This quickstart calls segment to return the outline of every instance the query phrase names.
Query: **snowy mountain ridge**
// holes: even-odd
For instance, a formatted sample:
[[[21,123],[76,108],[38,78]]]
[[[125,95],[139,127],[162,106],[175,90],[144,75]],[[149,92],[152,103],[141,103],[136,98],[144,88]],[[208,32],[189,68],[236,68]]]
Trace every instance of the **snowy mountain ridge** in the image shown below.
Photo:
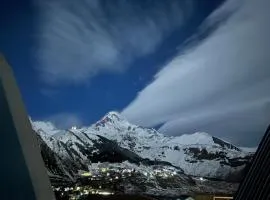
[[[252,154],[241,149],[231,144],[212,136],[207,133],[199,132],[190,135],[174,136],[166,136],[153,129],[145,128],[130,123],[117,112],[110,112],[96,123],[88,127],[66,130],[57,130],[51,123],[37,122],[32,122],[33,129],[37,132],[49,147],[58,155],[63,159],[73,160],[80,167],[100,161],[99,159],[105,157],[113,162],[119,160],[123,161],[127,159],[135,160],[146,159],[170,163],[174,166],[179,167],[188,175],[222,179],[239,179],[246,164],[250,161]],[[113,159],[108,157],[110,153],[108,149],[104,148],[104,144],[108,145],[108,148],[113,148],[118,156]]]

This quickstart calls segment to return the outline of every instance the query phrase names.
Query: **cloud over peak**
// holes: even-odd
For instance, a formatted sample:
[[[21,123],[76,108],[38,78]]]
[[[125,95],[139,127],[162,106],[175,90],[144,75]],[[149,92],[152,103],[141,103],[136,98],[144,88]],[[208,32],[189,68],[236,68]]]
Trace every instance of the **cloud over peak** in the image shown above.
[[[64,113],[58,113],[50,116],[43,120],[48,121],[49,121],[53,123],[57,128],[64,129],[68,129],[72,127],[73,126],[79,126],[83,125],[83,122],[81,118],[78,114],[72,113],[62,112]]]
[[[269,55],[270,49],[269,41],[270,29],[269,21],[270,15],[268,11],[270,4],[269,0],[228,0],[205,21],[203,29],[215,24],[216,20],[224,19],[224,16],[229,16],[219,26],[215,31],[197,45],[180,54],[167,65],[155,76],[155,80],[140,92],[137,97],[133,102],[123,110],[123,114],[132,122],[147,126],[153,126],[164,123],[160,130],[168,134],[176,135],[198,131],[213,131],[209,133],[243,145],[256,145],[268,124],[270,118],[269,111],[270,96],[268,91],[270,91],[270,59]],[[223,125],[225,122],[227,126],[227,131]],[[268,114],[263,110],[268,109]],[[248,124],[252,124],[251,128]]]

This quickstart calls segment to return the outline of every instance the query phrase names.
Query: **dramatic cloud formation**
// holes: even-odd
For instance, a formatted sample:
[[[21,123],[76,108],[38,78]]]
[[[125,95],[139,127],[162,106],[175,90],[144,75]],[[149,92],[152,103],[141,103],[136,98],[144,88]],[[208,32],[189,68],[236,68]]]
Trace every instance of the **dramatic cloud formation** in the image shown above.
[[[270,6],[270,0],[229,0],[219,9],[212,14],[206,21],[202,30],[207,30],[218,22],[219,26],[215,31],[196,46],[179,55],[166,66],[155,76],[155,80],[139,93],[137,97],[128,107],[123,110],[123,114],[132,122],[146,126],[153,126],[164,123],[160,130],[165,133],[175,135],[197,131],[205,131],[240,145],[257,145],[270,120],[270,59],[269,55],[270,49],[270,26],[269,22],[270,16],[269,10]],[[226,19],[221,24],[220,19]]]
[[[80,119],[79,115],[72,113],[59,113],[48,117],[45,121],[49,121],[53,123],[57,128],[63,129],[67,129],[71,128],[71,127],[76,125],[77,126],[81,126],[83,124],[81,118]]]
[[[43,1],[39,0],[38,5],[40,14],[39,31],[39,45],[37,55],[39,63],[37,68],[44,80],[48,83],[81,83],[101,72],[120,72],[126,69],[129,63],[136,58],[152,53],[157,47],[163,39],[167,37],[175,28],[179,28],[192,13],[192,4],[190,0],[151,1],[147,0],[141,2],[120,0],[108,1],[98,0],[82,0],[79,2],[71,0],[57,0]]]

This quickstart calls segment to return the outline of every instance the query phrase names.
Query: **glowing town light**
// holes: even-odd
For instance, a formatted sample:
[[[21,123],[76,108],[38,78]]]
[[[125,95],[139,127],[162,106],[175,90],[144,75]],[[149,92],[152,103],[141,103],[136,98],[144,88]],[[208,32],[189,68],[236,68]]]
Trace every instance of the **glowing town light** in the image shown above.
[[[206,180],[202,177],[200,177],[199,179],[200,181],[204,181]]]
[[[108,170],[105,168],[101,168],[102,173],[103,172],[106,172]]]
[[[110,173],[107,173],[107,176],[110,176]]]
[[[98,194],[107,196],[108,195],[112,195],[113,193],[105,191],[99,191]]]
[[[81,189],[79,186],[76,188],[77,191]]]
[[[118,175],[117,177],[116,175],[115,179],[119,179]]]
[[[81,174],[83,176],[87,176],[85,177],[89,176],[92,176],[92,173],[90,172],[86,172]]]
[[[76,126],[71,126],[73,127],[70,129],[75,130],[78,128]]]

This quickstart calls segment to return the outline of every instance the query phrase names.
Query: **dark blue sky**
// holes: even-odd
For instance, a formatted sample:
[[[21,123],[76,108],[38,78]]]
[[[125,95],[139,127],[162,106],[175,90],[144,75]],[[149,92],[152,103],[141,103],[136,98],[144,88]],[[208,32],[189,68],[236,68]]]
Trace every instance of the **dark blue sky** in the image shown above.
[[[190,17],[180,25],[175,27],[166,37],[162,37],[160,41],[151,52],[137,56],[129,62],[126,63],[127,69],[119,73],[113,73],[106,71],[97,74],[87,81],[79,84],[67,83],[59,81],[53,84],[49,83],[41,77],[39,69],[40,62],[38,59],[38,54],[42,49],[40,33],[42,29],[43,23],[41,19],[40,8],[37,8],[32,1],[28,0],[21,1],[11,0],[2,0],[0,10],[0,50],[5,56],[13,69],[23,96],[29,115],[35,120],[52,119],[58,115],[63,117],[67,114],[73,114],[79,117],[83,124],[89,124],[97,120],[107,112],[113,110],[121,110],[127,106],[136,96],[139,91],[140,91],[153,80],[153,76],[170,60],[175,56],[184,41],[194,34],[201,23],[222,1],[218,0],[212,1],[208,1],[194,0],[192,4],[192,13]],[[132,6],[141,6],[146,11],[152,5],[150,1],[138,0],[136,1],[130,1]],[[106,1],[101,2],[106,6]],[[145,2],[149,3],[146,7]]]

